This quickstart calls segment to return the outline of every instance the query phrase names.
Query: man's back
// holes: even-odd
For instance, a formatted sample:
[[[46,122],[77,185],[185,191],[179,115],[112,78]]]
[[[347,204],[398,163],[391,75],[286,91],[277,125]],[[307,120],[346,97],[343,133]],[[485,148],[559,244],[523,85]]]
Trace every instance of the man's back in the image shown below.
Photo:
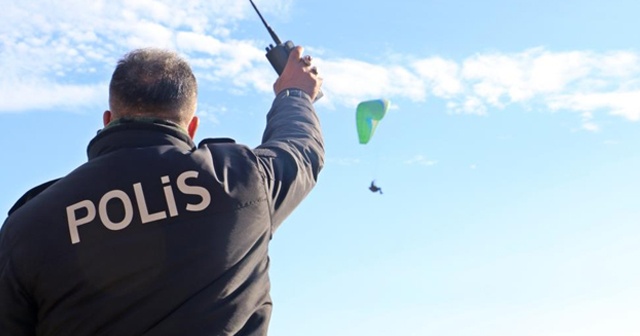
[[[38,296],[39,328],[52,334],[94,335],[187,334],[207,334],[207,330],[223,330],[234,335],[246,322],[234,318],[250,316],[258,321],[268,319],[270,311],[267,247],[271,232],[266,191],[255,158],[247,148],[233,144],[210,145],[191,152],[187,142],[175,139],[166,140],[167,133],[151,130],[143,132],[134,127],[129,130],[112,131],[93,143],[91,149],[97,156],[50,187],[16,213],[2,238],[11,240],[14,250],[7,270]],[[247,328],[262,328],[260,324],[249,324]]]

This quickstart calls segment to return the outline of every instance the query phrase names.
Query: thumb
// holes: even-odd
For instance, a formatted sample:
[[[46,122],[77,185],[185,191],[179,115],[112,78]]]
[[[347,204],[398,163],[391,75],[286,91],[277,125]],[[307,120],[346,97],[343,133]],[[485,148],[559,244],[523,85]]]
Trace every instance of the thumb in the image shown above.
[[[290,52],[288,61],[290,62],[295,61],[295,62],[299,61],[304,50],[304,48],[300,46],[296,46]]]

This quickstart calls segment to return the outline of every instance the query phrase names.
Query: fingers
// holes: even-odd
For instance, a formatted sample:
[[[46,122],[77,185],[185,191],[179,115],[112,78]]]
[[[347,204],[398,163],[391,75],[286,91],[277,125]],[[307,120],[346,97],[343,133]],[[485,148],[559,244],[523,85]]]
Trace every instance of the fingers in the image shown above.
[[[305,72],[311,73],[317,76],[318,72],[317,67],[313,66],[312,65],[313,58],[309,55],[301,56],[303,54],[304,48],[300,46],[296,46],[290,51],[288,62],[293,63],[302,63],[303,65],[302,67]]]
[[[312,58],[310,55],[306,55],[300,59],[300,63],[301,62],[305,64],[305,66],[303,69],[307,72],[311,73],[317,76],[318,74],[318,70],[316,66],[312,66]]]
[[[289,88],[297,88],[302,90],[308,94],[313,100],[319,93],[323,80],[319,75],[317,67],[312,64],[313,58],[309,55],[302,56],[303,54],[304,48],[300,46],[296,46],[290,50],[289,56],[286,66],[274,84],[274,91],[277,94],[284,89]]]
[[[312,61],[312,57],[310,55],[306,55],[299,60],[305,64],[305,65],[310,66]]]
[[[317,76],[318,75],[318,71],[316,66],[312,66],[312,58],[310,55],[306,55],[299,59],[300,63],[304,64],[303,69],[306,72],[308,72]]]

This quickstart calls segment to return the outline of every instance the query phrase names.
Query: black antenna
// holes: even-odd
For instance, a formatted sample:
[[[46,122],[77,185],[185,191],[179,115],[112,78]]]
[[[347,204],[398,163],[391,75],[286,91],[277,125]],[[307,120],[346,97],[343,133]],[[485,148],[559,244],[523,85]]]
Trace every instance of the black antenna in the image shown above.
[[[252,0],[250,0],[251,3],[253,7],[259,16],[261,20],[276,44],[278,45],[282,44],[281,40],[279,38],[269,25],[267,23],[261,14]]]

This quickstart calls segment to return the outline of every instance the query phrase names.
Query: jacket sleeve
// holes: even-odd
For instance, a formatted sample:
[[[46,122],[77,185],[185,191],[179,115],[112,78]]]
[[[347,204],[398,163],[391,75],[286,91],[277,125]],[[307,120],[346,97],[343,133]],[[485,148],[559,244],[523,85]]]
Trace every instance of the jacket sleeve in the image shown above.
[[[324,164],[324,147],[320,124],[309,96],[301,90],[293,89],[288,89],[277,95],[267,116],[267,121],[261,145],[254,150],[259,162],[266,174],[266,187],[271,200],[272,233],[308,194],[317,182],[318,175]]]
[[[14,263],[11,258],[10,245],[13,245],[8,236],[8,222],[7,220],[0,231],[0,335],[11,335],[20,336],[35,335],[35,323],[36,315],[33,302],[22,285],[20,283],[17,277]]]

